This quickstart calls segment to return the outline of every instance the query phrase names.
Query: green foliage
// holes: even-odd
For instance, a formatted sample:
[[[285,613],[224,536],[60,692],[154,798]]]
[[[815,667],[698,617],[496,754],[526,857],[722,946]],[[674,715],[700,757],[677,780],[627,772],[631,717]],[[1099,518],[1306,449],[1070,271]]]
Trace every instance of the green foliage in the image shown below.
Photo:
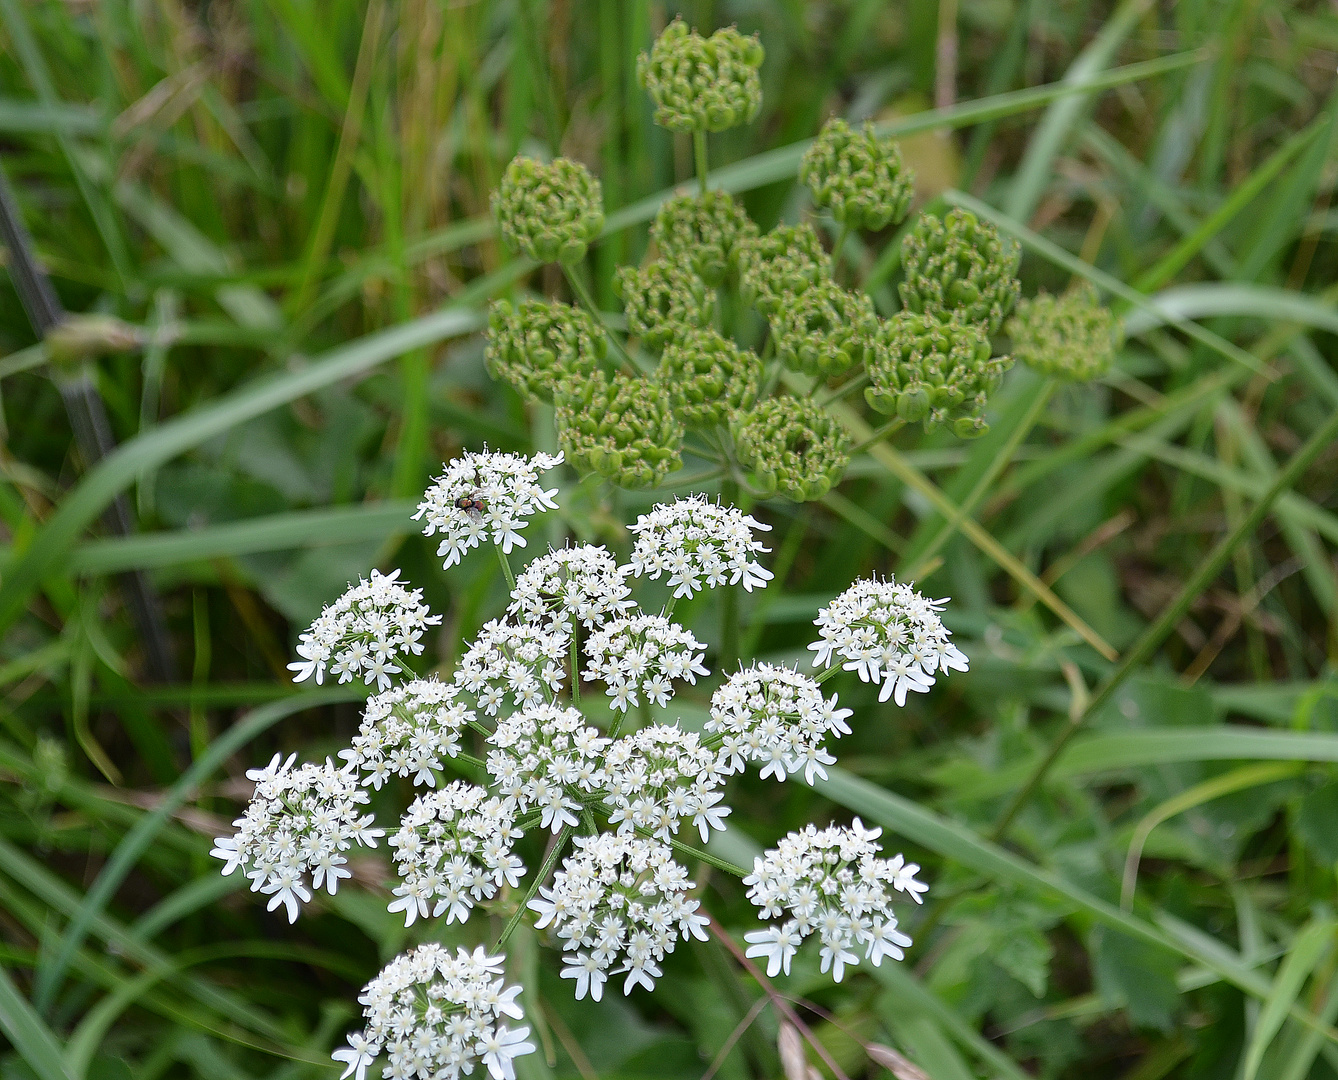
[[[797,503],[822,498],[840,478],[848,463],[849,437],[828,414],[806,399],[782,396],[764,401],[736,420],[733,432],[740,464],[754,476],[761,490],[767,494],[778,493]]]
[[[1122,340],[1122,329],[1111,311],[1099,303],[1095,289],[1084,281],[1058,298],[1042,291],[1037,297],[1019,301],[1016,312],[1005,325],[1015,359],[1045,374],[1074,381],[1089,381],[1105,374],[1113,362]]]
[[[485,360],[493,378],[506,379],[522,396],[552,404],[557,387],[566,380],[588,380],[607,351],[607,341],[602,331],[585,311],[565,304],[527,299],[516,308],[504,299],[490,305]]]
[[[873,350],[872,342],[878,337],[878,326],[871,298],[866,294],[849,292],[833,282],[825,280],[791,298],[772,315],[772,325],[778,356],[789,366],[812,376],[827,377],[843,374],[855,365],[863,363]]]
[[[850,229],[877,231],[905,217],[913,195],[914,173],[905,166],[895,140],[878,138],[869,122],[856,134],[845,120],[836,117],[827,121],[800,163],[799,179],[811,189],[815,205],[829,208],[835,221]]]
[[[1016,276],[1021,257],[1021,248],[1013,238],[1001,236],[996,227],[961,209],[953,209],[943,218],[925,214],[902,243],[902,260],[906,276],[899,289],[904,306],[912,312],[984,324],[990,336],[998,332],[1018,297],[1021,285]]]
[[[740,244],[757,236],[758,229],[739,202],[726,192],[713,190],[697,195],[679,195],[666,201],[657,213],[650,227],[650,238],[664,260],[686,264],[709,287],[717,287],[737,273]]]
[[[680,18],[673,21],[658,37],[649,53],[637,57],[637,79],[655,104],[655,123],[675,132],[718,132],[753,121],[761,105],[762,95],[759,72],[765,53],[757,36],[744,36],[732,27],[722,28],[705,39]]]
[[[641,267],[624,267],[619,269],[615,282],[615,290],[623,300],[629,332],[650,348],[661,348],[670,342],[682,339],[689,331],[707,326],[712,316],[712,298],[705,283],[690,269],[678,263],[659,261]]]
[[[584,257],[589,243],[599,235],[605,221],[601,185],[582,164],[566,158],[558,158],[547,164],[525,157],[516,157],[510,162],[492,199],[492,212],[510,249],[538,262],[576,263]]]
[[[779,225],[763,236],[746,239],[740,246],[741,292],[744,300],[765,316],[773,318],[787,301],[831,276],[831,260],[810,224],[804,222],[794,226]]]
[[[563,385],[556,398],[559,443],[571,462],[583,472],[594,472],[630,489],[657,485],[670,473],[681,467],[680,451],[684,433],[681,421],[677,419],[664,386],[655,380],[632,377],[620,372],[610,376],[598,371],[592,377]]]
[[[708,428],[727,425],[732,417],[752,407],[758,394],[762,366],[755,354],[739,347],[712,329],[692,329],[679,341],[669,344],[662,353],[656,377],[660,385],[667,389],[675,415],[689,428]]]

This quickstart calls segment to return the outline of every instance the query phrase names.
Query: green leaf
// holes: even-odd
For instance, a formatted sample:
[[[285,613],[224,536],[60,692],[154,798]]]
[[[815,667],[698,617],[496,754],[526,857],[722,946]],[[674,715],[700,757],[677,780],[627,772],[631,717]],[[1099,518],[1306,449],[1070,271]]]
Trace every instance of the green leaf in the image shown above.
[[[1125,1007],[1134,1026],[1170,1031],[1173,1026],[1173,1018],[1179,1004],[1180,994],[1176,981],[1177,962],[1173,952],[1108,928],[1098,930],[1099,941],[1094,952],[1094,976],[1099,993],[1112,1005]]]
[[[67,1070],[58,1040],[14,984],[7,970],[0,965],[0,1026],[23,1061],[31,1067],[41,1080],[74,1080],[72,1074]]]

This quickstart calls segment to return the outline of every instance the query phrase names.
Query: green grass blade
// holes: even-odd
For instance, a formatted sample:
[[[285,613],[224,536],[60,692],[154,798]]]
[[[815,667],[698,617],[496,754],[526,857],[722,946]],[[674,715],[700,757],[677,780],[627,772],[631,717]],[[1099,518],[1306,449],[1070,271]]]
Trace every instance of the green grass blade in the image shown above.
[[[1173,287],[1151,296],[1154,306],[1131,312],[1125,318],[1126,333],[1136,336],[1158,326],[1175,325],[1184,320],[1221,316],[1245,316],[1286,323],[1295,323],[1338,334],[1338,307],[1312,296],[1292,290],[1262,285],[1226,283],[1201,283]]]
[[[1298,932],[1275,977],[1272,988],[1257,1019],[1244,1059],[1240,1080],[1255,1080],[1267,1049],[1287,1018],[1289,1010],[1295,1003],[1306,980],[1332,945],[1335,930],[1338,926],[1332,918],[1315,918]]]
[[[7,970],[0,965],[0,1026],[23,1061],[36,1073],[40,1080],[77,1080],[66,1067],[58,1040],[14,984]]]

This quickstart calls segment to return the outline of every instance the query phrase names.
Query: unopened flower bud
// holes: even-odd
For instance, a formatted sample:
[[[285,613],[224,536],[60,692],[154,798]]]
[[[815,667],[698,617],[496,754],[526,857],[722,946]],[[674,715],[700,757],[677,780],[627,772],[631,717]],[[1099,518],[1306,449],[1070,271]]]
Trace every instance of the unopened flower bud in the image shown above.
[[[1016,275],[1021,255],[1018,243],[1003,235],[989,222],[980,222],[973,214],[954,207],[944,219],[925,214],[902,243],[902,260],[906,278],[899,288],[904,307],[909,311],[983,324],[990,335],[996,334],[1021,292]]]
[[[779,225],[765,235],[744,240],[739,246],[739,256],[741,291],[746,302],[768,317],[774,316],[792,298],[831,276],[831,260],[812,227],[805,222],[795,226]]]
[[[761,106],[761,88],[758,72],[765,53],[757,37],[741,35],[734,27],[722,28],[706,39],[677,18],[657,38],[649,54],[638,55],[637,79],[655,103],[654,122],[670,130],[684,132],[703,131],[718,132],[753,120]]]
[[[604,223],[601,184],[582,164],[566,158],[557,158],[549,165],[530,158],[518,156],[510,162],[492,199],[492,211],[500,226],[504,240],[510,249],[537,261],[571,263],[582,259],[589,243],[599,235]]]
[[[684,435],[682,423],[674,416],[666,390],[656,380],[629,376],[621,372],[609,377],[597,370],[589,379],[565,385],[556,397],[556,418],[559,440],[569,462],[581,471],[597,473],[626,488],[651,487],[682,466],[680,452]]]
[[[710,287],[718,287],[737,270],[737,246],[742,239],[758,236],[758,228],[737,200],[724,191],[713,190],[699,195],[686,195],[674,197],[663,204],[650,228],[650,235],[663,259],[688,266]]]
[[[1007,323],[1006,330],[1012,342],[1014,357],[1045,374],[1074,381],[1087,381],[1098,378],[1108,370],[1122,341],[1122,328],[1113,313],[1100,303],[1095,290],[1090,283],[1082,282],[1056,298],[1044,292],[1033,299],[1020,301],[1015,314]]]
[[[799,177],[812,191],[815,204],[829,208],[836,221],[851,229],[877,231],[905,217],[913,194],[913,171],[904,166],[897,144],[892,139],[879,139],[867,122],[860,133],[853,131],[844,119],[834,118],[829,120],[802,159]]]
[[[751,472],[765,493],[778,493],[798,503],[822,498],[839,479],[848,464],[849,437],[829,414],[807,399],[779,397],[763,401],[751,412],[743,415],[734,428],[737,460]]]
[[[778,356],[790,367],[823,379],[842,373],[865,360],[877,331],[877,322],[871,298],[866,294],[850,292],[832,281],[825,280],[789,299],[771,319]]]
[[[682,337],[692,329],[708,326],[711,319],[713,298],[703,281],[692,271],[676,263],[657,261],[642,267],[620,267],[614,281],[615,290],[623,299],[629,332],[650,348],[659,348]]]
[[[706,428],[727,424],[734,414],[751,407],[756,398],[762,373],[761,362],[754,352],[742,349],[711,328],[691,330],[679,340],[668,345],[661,356],[657,377],[668,392],[674,412],[687,427]]]
[[[535,300],[524,300],[517,309],[505,300],[497,300],[490,307],[485,361],[490,373],[511,383],[525,397],[551,403],[558,384],[564,380],[588,378],[607,351],[607,341],[601,330],[584,310],[560,303]]]
[[[903,312],[884,322],[867,368],[872,385],[865,391],[866,400],[875,411],[898,416],[909,422],[924,421],[926,428],[937,423],[951,423],[959,437],[968,438],[983,434],[989,429],[982,417],[988,398],[1011,363],[1011,357],[991,357],[991,346],[983,327],[976,324],[936,319],[932,316]]]

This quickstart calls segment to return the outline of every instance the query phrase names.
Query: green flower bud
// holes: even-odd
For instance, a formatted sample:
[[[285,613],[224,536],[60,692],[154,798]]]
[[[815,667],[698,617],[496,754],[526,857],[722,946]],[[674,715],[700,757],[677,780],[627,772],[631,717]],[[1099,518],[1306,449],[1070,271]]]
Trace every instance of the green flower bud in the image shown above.
[[[794,226],[780,225],[764,235],[743,240],[738,246],[741,292],[746,302],[768,317],[774,316],[785,303],[819,282],[831,278],[831,260],[812,227],[805,222]]]
[[[583,257],[590,242],[599,235],[604,223],[601,185],[582,164],[561,157],[548,164],[518,156],[510,162],[492,199],[492,211],[500,226],[504,241],[511,250],[540,262],[575,262]]]
[[[1100,303],[1096,292],[1090,283],[1083,281],[1058,298],[1043,292],[1034,299],[1020,301],[1015,314],[1007,324],[1006,331],[1011,340],[1015,358],[1048,375],[1075,381],[1088,381],[1099,377],[1108,370],[1123,340],[1122,326],[1113,313]]]
[[[689,427],[706,428],[727,424],[732,416],[751,407],[756,398],[762,373],[762,365],[755,353],[741,349],[711,328],[688,331],[682,339],[666,346],[660,360],[657,379],[668,391],[675,414]]]
[[[778,493],[796,502],[820,499],[839,481],[849,462],[849,437],[828,413],[809,400],[790,397],[765,399],[753,411],[742,415],[734,426],[735,449],[739,462],[750,471],[761,489],[769,494]]]
[[[629,331],[650,348],[658,348],[681,337],[690,330],[709,325],[713,311],[713,296],[699,277],[686,268],[675,263],[659,261],[641,267],[620,267],[614,281],[615,291],[622,297]]]
[[[662,205],[650,229],[650,235],[663,259],[689,266],[710,288],[718,287],[737,270],[738,245],[742,240],[757,236],[758,230],[739,202],[726,192],[713,190],[704,194],[676,196]]]
[[[658,36],[649,54],[638,55],[637,79],[655,103],[654,122],[673,131],[686,132],[704,131],[718,132],[753,120],[761,106],[761,90],[758,72],[765,54],[757,36],[743,36],[734,27],[723,28],[704,39],[678,17]]]
[[[827,122],[801,161],[799,177],[813,192],[814,203],[829,208],[836,221],[851,229],[877,231],[905,217],[913,194],[914,172],[903,165],[899,150],[894,140],[877,138],[868,122],[860,133],[853,132],[845,120],[834,118]]]
[[[587,379],[607,352],[607,338],[585,310],[559,303],[534,300],[522,301],[518,310],[505,300],[497,300],[490,306],[485,363],[493,377],[508,380],[524,397],[551,403],[557,386],[565,379]]]
[[[908,311],[985,324],[989,335],[996,334],[1021,291],[1016,275],[1021,255],[1019,246],[1012,238],[1002,237],[992,224],[979,221],[973,214],[954,207],[943,220],[924,214],[902,244],[902,260],[906,278],[899,288],[904,306]]]
[[[867,367],[871,385],[864,394],[873,410],[911,422],[923,421],[926,428],[938,423],[951,423],[959,437],[968,438],[983,434],[989,429],[982,417],[987,400],[1012,362],[1010,357],[991,357],[991,344],[983,326],[954,320],[942,321],[929,315],[902,312],[883,323]]]
[[[617,373],[611,377],[598,370],[588,379],[564,384],[556,397],[556,421],[559,443],[569,462],[582,472],[594,472],[625,488],[653,487],[682,466],[680,453],[684,435],[683,424],[675,417],[667,394],[659,381]]]
[[[778,356],[790,367],[821,378],[837,375],[864,361],[873,344],[878,328],[872,301],[867,294],[850,292],[832,281],[825,280],[789,299],[771,319]]]

